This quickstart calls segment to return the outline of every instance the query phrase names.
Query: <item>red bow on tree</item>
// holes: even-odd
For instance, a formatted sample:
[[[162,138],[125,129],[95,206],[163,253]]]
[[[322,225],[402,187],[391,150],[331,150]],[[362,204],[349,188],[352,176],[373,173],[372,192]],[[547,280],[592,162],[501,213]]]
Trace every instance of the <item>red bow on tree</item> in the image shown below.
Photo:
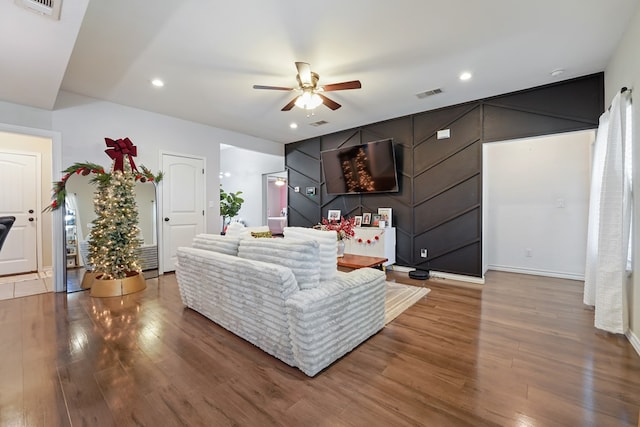
[[[128,137],[123,139],[113,140],[109,138],[105,138],[106,144],[110,148],[105,151],[111,159],[115,161],[113,170],[119,170],[124,172],[123,168],[124,156],[128,156],[132,171],[138,171],[132,158],[137,155],[137,148],[133,144]]]

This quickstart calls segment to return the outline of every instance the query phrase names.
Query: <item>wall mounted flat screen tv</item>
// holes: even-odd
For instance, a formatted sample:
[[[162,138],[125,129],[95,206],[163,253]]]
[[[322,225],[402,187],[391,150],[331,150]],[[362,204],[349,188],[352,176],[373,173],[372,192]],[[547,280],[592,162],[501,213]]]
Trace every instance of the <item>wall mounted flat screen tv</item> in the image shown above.
[[[398,184],[393,140],[389,139],[365,143],[361,145],[345,147],[321,152],[321,158],[325,179],[327,193],[332,195],[343,194],[354,194],[384,192],[398,192]]]

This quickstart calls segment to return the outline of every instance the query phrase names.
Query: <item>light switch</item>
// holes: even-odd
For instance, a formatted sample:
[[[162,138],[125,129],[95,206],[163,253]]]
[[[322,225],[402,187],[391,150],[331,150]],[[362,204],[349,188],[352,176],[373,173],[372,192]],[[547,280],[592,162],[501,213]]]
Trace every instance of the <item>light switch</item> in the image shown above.
[[[441,130],[437,131],[437,139],[446,139],[450,138],[450,129],[443,129],[445,130]]]

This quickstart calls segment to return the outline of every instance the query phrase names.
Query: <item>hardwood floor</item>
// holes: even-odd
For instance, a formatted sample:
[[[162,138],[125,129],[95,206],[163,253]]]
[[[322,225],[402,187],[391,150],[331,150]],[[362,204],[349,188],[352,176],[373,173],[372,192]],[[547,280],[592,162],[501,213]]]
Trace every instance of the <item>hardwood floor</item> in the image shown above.
[[[490,271],[481,290],[473,286],[449,286],[438,280],[413,281],[401,273],[388,272],[389,279],[431,287],[431,293],[354,351],[311,379],[182,306],[173,274],[149,280],[146,291],[120,298],[94,299],[86,292],[65,295],[51,293],[0,301],[0,425],[31,426],[101,425],[192,426],[498,426],[636,426],[640,401],[640,359],[626,339],[593,329],[593,312],[582,305],[582,283],[573,281]]]

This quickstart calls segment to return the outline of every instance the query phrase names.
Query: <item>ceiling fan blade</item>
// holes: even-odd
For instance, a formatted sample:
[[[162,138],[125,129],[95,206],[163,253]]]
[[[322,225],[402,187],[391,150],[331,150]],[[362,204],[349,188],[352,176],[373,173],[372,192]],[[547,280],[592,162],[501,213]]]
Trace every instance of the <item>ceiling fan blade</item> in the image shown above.
[[[325,105],[332,110],[336,110],[341,107],[341,105],[318,92],[318,96],[323,100],[324,105]]]
[[[323,87],[323,91],[327,92],[330,91],[344,90],[353,89],[360,89],[361,87],[361,83],[358,79],[357,80],[339,83],[325,85],[321,86]]]
[[[284,106],[281,110],[282,111],[288,111],[292,109],[295,104],[295,103],[298,98],[299,97],[295,97],[294,99]]]
[[[299,78],[302,85],[312,85],[312,82],[311,69],[309,64],[304,62],[296,62],[295,64],[298,71]]]
[[[253,85],[253,88],[256,89],[278,90],[289,91],[294,90],[294,88],[283,87],[275,86],[255,85]]]

